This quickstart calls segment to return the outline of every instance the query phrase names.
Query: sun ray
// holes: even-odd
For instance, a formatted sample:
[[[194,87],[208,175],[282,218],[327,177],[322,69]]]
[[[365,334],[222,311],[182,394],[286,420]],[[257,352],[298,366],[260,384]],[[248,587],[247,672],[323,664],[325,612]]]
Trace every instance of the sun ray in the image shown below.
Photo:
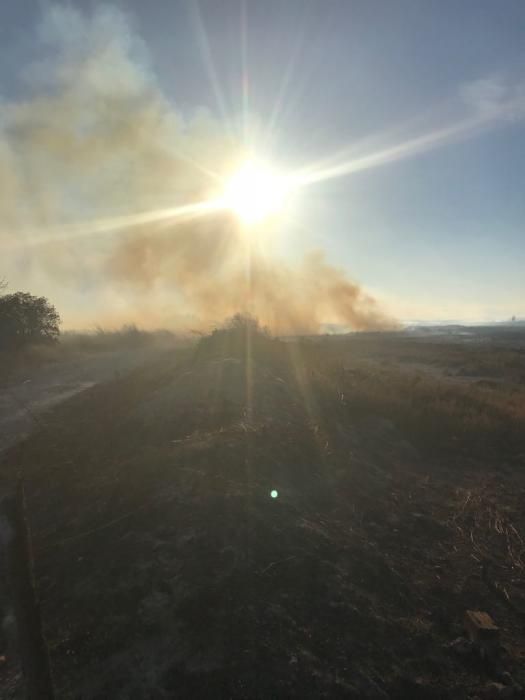
[[[411,157],[457,141],[473,137],[486,129],[493,127],[505,117],[504,109],[497,112],[476,115],[389,146],[379,150],[347,160],[337,162],[337,155],[332,160],[333,164],[324,166],[309,165],[296,171],[289,176],[297,187],[306,186],[349,175],[364,170],[382,166],[392,162]]]
[[[279,122],[285,113],[285,103],[289,109],[291,102],[289,94],[290,85],[298,86],[299,82],[296,68],[299,61],[299,57],[305,41],[306,33],[306,26],[309,19],[308,16],[312,9],[312,2],[306,9],[302,7],[303,11],[300,20],[298,18],[297,29],[286,66],[281,79],[273,108],[265,132],[265,142],[266,146],[272,142],[274,133]],[[298,95],[298,91],[296,88],[296,99]]]
[[[220,200],[211,199],[190,204],[138,213],[65,224],[47,229],[38,228],[22,230],[21,233],[25,235],[24,241],[18,241],[8,247],[13,248],[42,245],[59,242],[65,242],[89,236],[120,231],[147,224],[176,222],[213,213],[224,209],[224,205]]]
[[[201,171],[214,182],[215,194],[206,200],[148,211],[71,223],[48,228],[21,229],[19,240],[4,247],[4,249],[13,249],[79,239],[84,237],[115,232],[123,232],[138,226],[163,222],[169,224],[222,211],[229,211],[237,215],[241,223],[251,227],[276,214],[281,212],[290,195],[298,189],[381,166],[414,156],[457,141],[471,138],[510,119],[523,119],[525,111],[521,102],[510,100],[499,107],[446,125],[442,127],[363,154],[348,157],[351,151],[355,152],[359,143],[341,153],[322,159],[298,169],[286,172],[276,171],[254,158],[245,160],[238,171],[228,179],[179,153],[179,157]],[[220,90],[216,83],[219,99]]]
[[[176,151],[175,154],[178,159],[189,165],[199,172],[207,177],[212,181],[216,183],[221,181],[221,176],[218,171],[217,171],[205,166],[194,159],[185,154],[184,152]]]
[[[241,79],[242,111],[242,122],[243,142],[246,147],[248,140],[248,128],[249,100],[250,96],[249,91],[248,55],[247,20],[247,15],[246,0],[241,0],[240,25]]]
[[[226,130],[232,142],[235,137],[230,115],[226,105],[224,94],[221,88],[214,62],[210,46],[209,39],[204,23],[198,0],[196,0],[190,4],[191,17],[194,25],[197,41],[217,105],[219,110]]]

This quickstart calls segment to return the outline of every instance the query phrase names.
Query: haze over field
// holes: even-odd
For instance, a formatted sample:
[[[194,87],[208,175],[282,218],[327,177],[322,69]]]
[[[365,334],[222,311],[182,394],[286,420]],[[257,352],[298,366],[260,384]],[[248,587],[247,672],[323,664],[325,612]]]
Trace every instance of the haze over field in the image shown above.
[[[60,310],[67,327],[137,323],[146,327],[207,328],[238,311],[249,311],[277,333],[314,333],[333,323],[339,328],[376,329],[396,327],[396,318],[503,318],[523,312],[523,282],[518,272],[521,249],[515,223],[521,206],[499,180],[493,179],[493,219],[508,211],[497,232],[487,230],[486,204],[477,196],[477,214],[469,190],[443,193],[449,176],[439,160],[458,146],[466,153],[463,177],[472,180],[472,151],[478,149],[484,170],[491,168],[491,155],[483,145],[505,132],[519,141],[525,112],[525,87],[515,66],[486,74],[484,61],[471,61],[471,78],[446,87],[446,100],[427,94],[409,119],[399,117],[399,105],[392,101],[392,119],[363,132],[363,92],[348,93],[340,71],[325,74],[342,92],[322,114],[304,83],[312,64],[316,37],[322,42],[324,22],[343,18],[350,37],[363,8],[346,11],[338,2],[326,7],[326,17],[315,3],[301,14],[300,30],[285,62],[279,36],[272,110],[263,108],[271,92],[263,66],[254,61],[264,43],[256,3],[241,2],[236,61],[231,74],[223,70],[226,47],[225,20],[210,4],[200,12],[183,3],[174,5],[176,22],[170,31],[173,55],[166,56],[165,27],[152,24],[136,3],[125,4],[129,13],[108,4],[89,3],[85,10],[53,3],[25,28],[36,41],[5,74],[0,132],[0,217],[1,273],[13,288],[48,295]],[[402,211],[404,198],[415,193],[423,200],[437,198],[451,215],[437,217],[439,230],[415,232]],[[369,111],[374,110],[373,79],[361,66],[361,74],[369,86]],[[328,50],[339,50],[344,31],[333,36]],[[7,58],[19,55],[8,39],[3,49]],[[419,200],[410,202],[420,221],[424,216]],[[339,112],[349,102],[351,110],[343,126]],[[479,219],[475,229],[460,220],[467,215]],[[184,33],[191,26],[194,39],[191,50]],[[311,79],[321,84],[321,61]],[[377,17],[380,35],[388,12]],[[378,75],[378,91],[385,90],[384,78]],[[399,191],[399,180],[404,178],[407,195]],[[419,179],[409,168],[426,169]],[[282,9],[285,25],[292,15]],[[187,86],[195,84],[191,101]],[[308,129],[317,118],[317,132]]]

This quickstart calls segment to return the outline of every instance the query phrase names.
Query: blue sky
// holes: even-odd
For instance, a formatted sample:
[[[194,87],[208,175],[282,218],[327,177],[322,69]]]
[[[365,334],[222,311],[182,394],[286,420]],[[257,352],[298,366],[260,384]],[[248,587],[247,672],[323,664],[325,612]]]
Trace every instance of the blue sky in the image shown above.
[[[239,124],[244,105],[248,105],[251,123],[273,124],[266,148],[270,158],[293,168],[356,146],[361,154],[452,124],[466,116],[465,96],[473,92],[478,103],[487,92],[498,101],[502,93],[525,96],[525,6],[522,1],[448,0],[212,0],[197,2],[123,0],[113,4],[127,12],[149,55],[150,66],[167,96],[187,115],[205,107],[219,120]],[[283,238],[283,253],[291,258],[312,247],[323,247],[330,261],[342,267],[401,318],[506,318],[513,314],[525,315],[525,123],[519,110],[508,118],[498,119],[487,128],[417,154],[306,188],[297,202],[297,222]],[[4,100],[15,99],[24,88],[22,68],[39,57],[34,38],[39,19],[49,2],[20,0],[0,6],[0,94]],[[68,4],[87,11],[101,3],[79,0]]]

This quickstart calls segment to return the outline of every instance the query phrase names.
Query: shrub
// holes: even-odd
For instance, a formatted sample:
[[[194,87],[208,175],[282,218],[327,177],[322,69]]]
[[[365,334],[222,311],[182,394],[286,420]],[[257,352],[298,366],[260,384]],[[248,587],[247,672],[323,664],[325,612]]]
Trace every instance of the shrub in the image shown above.
[[[209,335],[200,339],[197,349],[197,358],[233,357],[243,360],[255,356],[259,359],[269,360],[279,352],[281,344],[279,340],[272,337],[266,328],[262,327],[257,319],[247,314],[236,313],[222,328],[216,329]]]
[[[52,343],[58,339],[60,318],[58,313],[45,297],[37,297],[25,292],[18,292],[0,297],[0,350],[17,350],[30,344],[39,343]]]

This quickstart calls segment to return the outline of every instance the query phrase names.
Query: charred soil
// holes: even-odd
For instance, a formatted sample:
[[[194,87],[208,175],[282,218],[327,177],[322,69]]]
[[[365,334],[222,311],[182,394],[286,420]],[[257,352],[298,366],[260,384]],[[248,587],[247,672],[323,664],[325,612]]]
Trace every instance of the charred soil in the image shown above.
[[[524,421],[523,385],[506,372],[502,388],[462,384],[460,379],[403,366],[384,338],[283,342],[257,337],[254,343],[216,337],[185,358],[168,353],[151,365],[84,392],[48,413],[37,432],[4,456],[2,469],[7,480],[22,472],[26,481],[37,581],[57,692],[59,698],[423,698],[475,698],[504,676],[517,699],[525,682],[525,608]],[[466,609],[488,611],[502,630],[499,662],[491,664],[471,650],[460,654],[454,640],[463,635],[462,620]],[[16,665],[8,652],[2,672],[7,680],[5,697],[17,697]],[[418,357],[417,348],[408,343],[401,354]],[[447,364],[446,350],[439,348],[432,357]],[[464,363],[472,350],[462,348]],[[426,359],[432,339],[421,353]]]

